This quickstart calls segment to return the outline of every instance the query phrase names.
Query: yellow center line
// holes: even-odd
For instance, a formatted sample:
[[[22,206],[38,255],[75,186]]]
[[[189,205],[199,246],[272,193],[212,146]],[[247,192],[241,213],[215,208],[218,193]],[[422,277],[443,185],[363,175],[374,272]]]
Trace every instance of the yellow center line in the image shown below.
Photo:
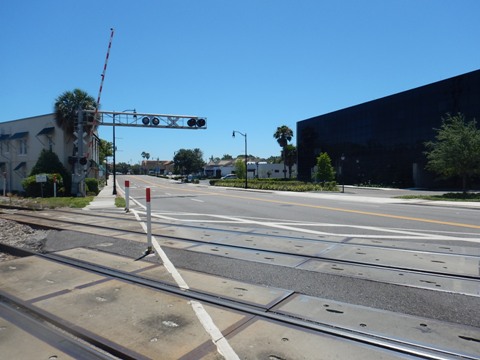
[[[358,214],[363,215],[395,219],[419,222],[453,226],[467,228],[480,229],[480,225],[467,224],[463,223],[452,222],[430,219],[397,215],[357,210],[319,205],[315,205],[293,202],[279,200],[263,199],[240,195],[213,193],[205,190],[187,189],[177,189],[178,190],[188,192],[188,191],[196,193],[200,195],[217,195],[225,197],[236,198],[261,202],[296,206],[341,212]],[[141,179],[144,182],[161,188],[170,189],[176,189],[173,187],[164,185],[160,185],[147,180]]]

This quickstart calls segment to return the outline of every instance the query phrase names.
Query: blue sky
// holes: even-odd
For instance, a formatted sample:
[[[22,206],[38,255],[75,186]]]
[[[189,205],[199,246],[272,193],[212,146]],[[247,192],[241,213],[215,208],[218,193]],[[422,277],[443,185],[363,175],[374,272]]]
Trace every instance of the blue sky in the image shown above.
[[[243,0],[140,0],[70,1],[66,0],[24,1],[1,1],[0,8],[0,122],[51,113],[55,98],[64,91],[80,88],[97,98],[111,27],[115,30],[101,101],[101,110],[118,111],[135,108],[139,112],[206,116],[208,129],[200,131],[160,129],[117,128],[117,161],[138,163],[142,151],[149,152],[153,159],[169,160],[178,149],[201,148],[204,158],[243,154],[244,148],[243,137],[231,137],[233,129],[248,134],[248,153],[262,157],[280,154],[280,149],[272,135],[278,126],[287,125],[295,131],[297,121],[441,80],[480,68],[480,21],[480,0]],[[100,127],[100,137],[112,141],[112,127]]]

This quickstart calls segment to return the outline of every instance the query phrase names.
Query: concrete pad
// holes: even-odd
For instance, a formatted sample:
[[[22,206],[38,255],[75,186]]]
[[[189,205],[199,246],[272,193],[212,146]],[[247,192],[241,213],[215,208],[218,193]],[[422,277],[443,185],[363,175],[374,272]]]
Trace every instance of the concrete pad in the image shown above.
[[[277,312],[333,326],[362,332],[381,337],[390,337],[413,343],[459,353],[476,359],[480,354],[480,329],[438,321],[381,310],[302,295],[297,295],[275,308]]]
[[[221,243],[226,245],[243,246],[253,249],[266,250],[266,251],[274,249],[278,252],[283,252],[292,254],[314,256],[331,246],[331,244],[323,243],[319,241],[310,240],[292,239],[278,237],[264,236],[258,236],[239,234],[232,235],[226,234],[224,235],[215,235],[213,240],[217,243]]]
[[[349,241],[350,244],[369,245],[379,246],[412,250],[436,252],[443,253],[460,254],[472,256],[480,256],[480,247],[476,246],[469,246],[471,247],[447,244],[442,244],[442,241],[433,239],[431,240],[422,239],[420,242],[416,241],[404,241],[397,239],[366,239],[356,238],[353,240]],[[465,240],[468,241],[468,236]]]
[[[187,239],[192,241],[200,240],[206,242],[213,241],[212,237],[208,234],[202,229],[185,228],[181,226],[177,226],[173,225],[174,226],[168,226],[161,229],[153,228],[155,229],[151,231],[156,234],[156,236],[161,238],[161,235],[182,238]],[[191,242],[186,242],[187,244],[191,245]]]
[[[300,269],[351,277],[366,279],[375,281],[428,289],[462,294],[474,296],[480,296],[480,287],[477,280],[466,280],[454,279],[441,276],[413,273],[391,269],[382,269],[366,266],[332,263],[319,260],[309,260],[296,268]]]
[[[76,289],[72,292],[55,297],[36,302],[36,306],[66,321],[141,355],[149,358],[160,359],[178,359],[200,347],[211,346],[211,338],[200,323],[187,299],[119,281],[113,280],[86,288]],[[244,316],[238,313],[214,307],[208,305],[207,310],[217,327],[222,331],[231,327],[239,321],[244,321]]]
[[[189,250],[204,253],[251,261],[286,266],[291,267],[295,267],[306,261],[308,258],[292,255],[293,256],[270,253],[272,252],[241,249],[223,246],[199,245],[200,246],[190,247]]]
[[[478,276],[479,259],[475,257],[425,253],[417,251],[404,251],[397,249],[381,249],[364,246],[338,245],[322,253],[322,256],[334,259],[347,260],[351,261],[391,266],[397,266],[403,268],[433,271],[436,272],[447,272],[451,274]]]
[[[228,299],[245,303],[261,307],[268,308],[290,295],[292,291],[285,290],[271,287],[259,286],[242,282],[182,269],[178,269],[182,277],[191,289],[215,295],[220,298]],[[158,267],[140,272],[139,275],[155,280],[175,284],[167,270],[162,265]]]
[[[169,247],[179,249],[187,249],[193,246],[196,246],[197,244],[191,241],[179,241],[167,238],[163,238],[162,236],[155,236],[155,238],[161,247],[162,246]]]
[[[76,248],[58,252],[56,253],[60,255],[102,266],[127,272],[132,272],[147,268],[152,266],[152,263],[141,261],[135,261],[135,259],[93,250],[82,248]]]
[[[323,359],[344,359],[367,360],[405,359],[405,355],[397,354],[390,351],[320,333],[283,325],[272,321],[259,320],[251,323],[228,336],[229,343],[242,359],[291,359],[300,360]]]
[[[104,279],[105,278],[92,273],[76,269],[34,256],[31,256],[0,263],[0,290],[15,296],[23,300],[29,300],[61,291],[74,289],[78,287]]]
[[[18,327],[14,324],[0,317],[0,355],[2,359],[75,359],[53,346],[41,340]]]

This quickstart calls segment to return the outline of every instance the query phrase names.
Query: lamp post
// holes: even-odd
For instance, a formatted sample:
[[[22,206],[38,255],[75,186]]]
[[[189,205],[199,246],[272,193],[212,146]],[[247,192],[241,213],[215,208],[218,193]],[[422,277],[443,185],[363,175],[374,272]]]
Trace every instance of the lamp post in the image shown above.
[[[115,138],[116,140],[115,131],[115,114],[113,114],[113,169],[112,167],[113,173],[113,188],[112,195],[117,195],[116,182],[116,145]],[[121,112],[133,111],[135,114],[136,110],[134,109],[132,110],[128,109]],[[136,115],[133,116],[136,118]]]
[[[248,176],[247,159],[248,155],[247,154],[247,134],[245,133],[246,134],[234,130],[232,134],[232,137],[235,138],[235,134],[237,133],[243,136],[244,137],[245,145],[245,189],[247,189],[248,185]]]
[[[345,157],[343,153],[341,156],[341,167],[342,183],[342,193],[344,193],[344,163]]]

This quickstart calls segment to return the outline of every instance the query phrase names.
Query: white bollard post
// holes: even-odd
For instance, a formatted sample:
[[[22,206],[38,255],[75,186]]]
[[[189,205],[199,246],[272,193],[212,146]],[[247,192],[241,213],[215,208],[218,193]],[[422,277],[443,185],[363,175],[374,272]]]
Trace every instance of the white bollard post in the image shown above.
[[[126,206],[125,211],[128,212],[129,212],[129,180],[125,180],[125,194]]]
[[[54,198],[58,197],[57,196],[57,182],[56,175],[53,176],[54,188]]]
[[[147,249],[147,253],[152,253],[152,244],[151,223],[151,204],[150,199],[151,201],[150,192],[150,188],[146,188],[146,204],[147,224],[147,241],[148,245]]]

